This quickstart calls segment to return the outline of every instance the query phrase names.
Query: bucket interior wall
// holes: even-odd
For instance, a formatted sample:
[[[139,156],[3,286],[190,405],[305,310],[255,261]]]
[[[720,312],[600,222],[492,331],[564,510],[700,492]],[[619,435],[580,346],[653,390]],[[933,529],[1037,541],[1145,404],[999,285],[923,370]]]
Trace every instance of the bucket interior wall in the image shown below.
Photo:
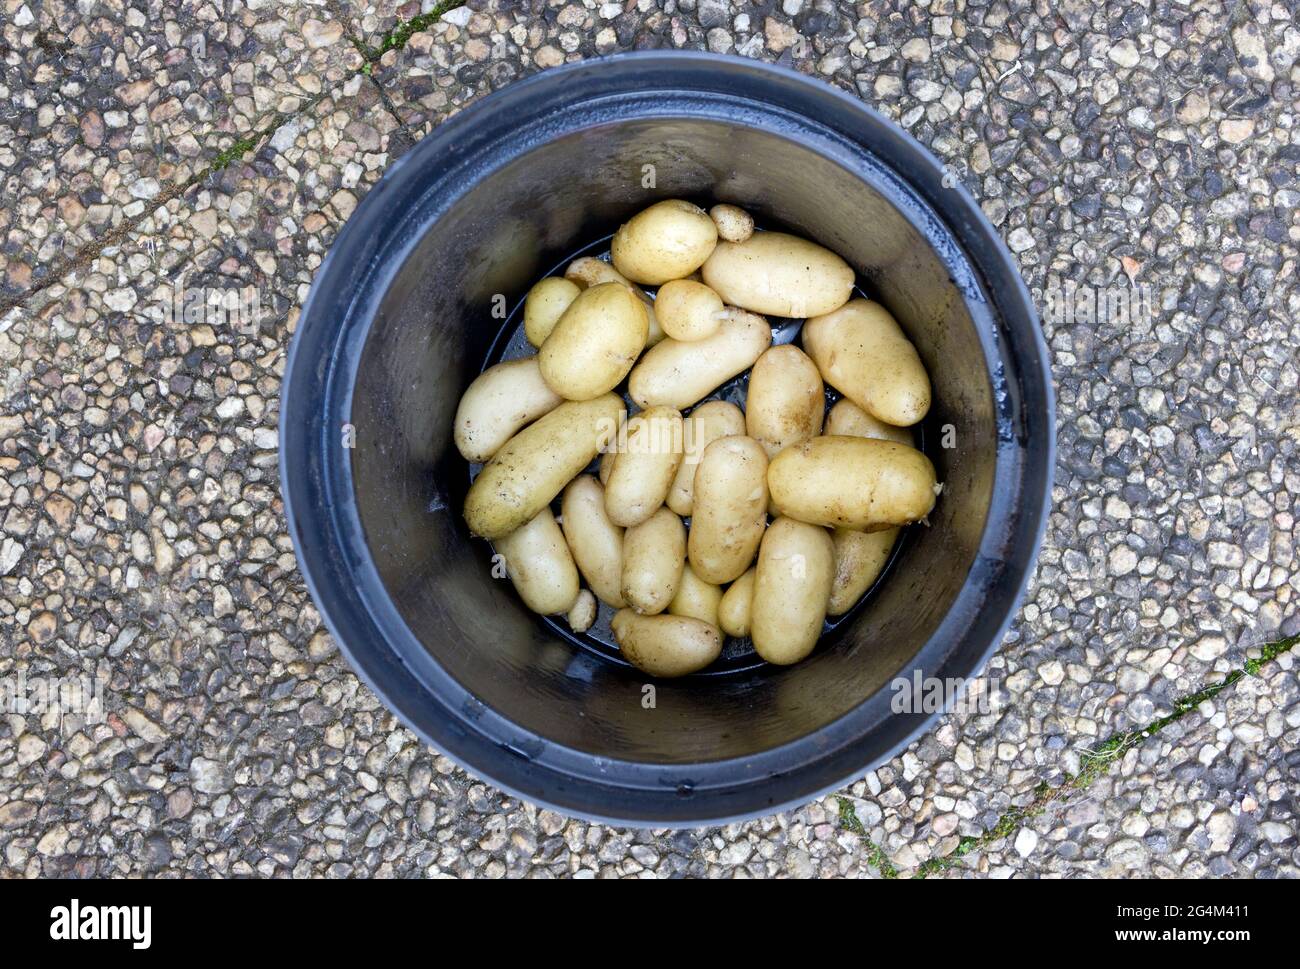
[[[548,740],[607,758],[667,764],[743,758],[811,734],[887,686],[937,626],[971,570],[989,505],[997,443],[987,361],[958,289],[935,250],[887,200],[830,160],[776,134],[704,120],[684,119],[601,126],[549,142],[469,187],[413,248],[374,318],[355,388],[353,471],[360,513],[374,562],[399,612],[426,649],[479,700]],[[459,513],[469,478],[451,438],[459,396],[480,372],[503,323],[491,313],[495,295],[514,305],[546,269],[659,197],[734,202],[754,212],[762,224],[784,227],[827,246],[853,264],[866,291],[889,307],[917,347],[932,378],[934,405],[926,421],[928,450],[945,488],[928,525],[912,526],[887,581],[805,661],[795,666],[657,683],[653,708],[643,704],[647,676],[572,647],[525,609],[506,580],[492,578],[489,546],[470,537]],[[641,187],[652,164],[655,189]]]

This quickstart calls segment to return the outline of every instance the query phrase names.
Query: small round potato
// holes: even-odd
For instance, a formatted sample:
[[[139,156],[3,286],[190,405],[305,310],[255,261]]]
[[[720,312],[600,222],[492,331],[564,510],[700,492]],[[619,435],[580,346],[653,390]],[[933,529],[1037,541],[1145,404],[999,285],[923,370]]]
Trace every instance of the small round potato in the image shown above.
[[[754,221],[752,216],[742,208],[728,204],[720,204],[714,206],[708,211],[716,226],[720,239],[733,243],[743,243],[754,233]]]
[[[579,592],[578,572],[563,535],[549,508],[545,508],[529,522],[495,542],[495,550],[504,558],[507,574],[527,606],[535,612],[545,615],[567,612],[574,604]]]
[[[567,615],[567,620],[572,630],[576,633],[586,632],[594,624],[598,610],[597,600],[589,590],[582,589]]]
[[[526,338],[535,347],[540,347],[551,333],[562,314],[581,292],[580,287],[570,280],[558,277],[547,277],[535,284],[526,295],[524,307],[524,326]]]
[[[913,431],[909,428],[890,425],[873,417],[847,398],[842,398],[831,409],[826,418],[824,432],[827,436],[854,436],[893,441],[910,446],[915,446]]]
[[[784,450],[772,460],[766,475],[773,503],[781,514],[810,524],[870,531],[909,524],[925,517],[934,506],[936,495],[935,469],[929,459],[916,449],[891,441],[845,436],[822,436]],[[697,471],[697,506],[699,501],[699,484]]]
[[[565,311],[539,351],[538,356],[542,377],[555,392],[570,400],[590,400],[610,391],[624,379],[645,347],[648,333],[648,317],[643,303],[625,286],[613,282],[600,284],[582,291]]]
[[[572,261],[565,271],[565,278],[574,283],[581,289],[607,282],[619,282],[627,285],[646,307],[649,324],[649,331],[646,346],[653,346],[665,338],[665,334],[656,317],[653,300],[639,287],[634,284],[615,269],[612,265],[594,257],[581,257]]]
[[[562,529],[579,571],[597,597],[615,608],[622,608],[625,604],[621,592],[623,552],[623,529],[612,523],[606,514],[604,489],[592,475],[583,474],[574,479],[564,490],[561,506]]]
[[[566,484],[584,469],[616,433],[626,411],[622,399],[610,393],[586,402],[567,401],[514,435],[483,468],[468,490],[462,513],[472,533],[491,540],[503,537],[531,520],[559,494]]]
[[[672,407],[651,407],[628,419],[626,439],[616,456],[605,488],[605,501],[610,520],[617,525],[625,527],[641,524],[663,504],[683,458],[683,423],[681,413]]]
[[[694,617],[715,626],[719,625],[719,605],[723,595],[722,589],[717,585],[706,582],[696,575],[688,562],[684,567],[678,590],[668,608],[668,612],[675,615]]]
[[[811,652],[822,632],[834,573],[834,550],[831,537],[824,528],[782,517],[774,521],[764,535],[756,567],[750,621],[750,632],[756,652],[766,661],[780,665],[787,665],[801,660]]]
[[[928,375],[916,350],[888,311],[877,302],[856,298],[836,311],[807,320],[802,331],[803,347],[817,365],[825,380],[873,417],[896,426],[910,426],[921,420],[930,409],[931,387]]]
[[[542,379],[537,357],[506,361],[489,368],[473,381],[460,400],[454,422],[454,440],[462,456],[470,462],[486,462],[521,428],[558,407],[564,401]]]
[[[647,521],[625,530],[621,590],[625,602],[638,613],[652,615],[664,611],[675,596],[680,583],[686,556],[686,530],[678,516],[662,506]]]
[[[728,636],[738,638],[748,637],[750,631],[750,619],[752,604],[755,569],[750,568],[726,589],[718,607],[719,625]]]
[[[804,442],[820,434],[825,410],[824,386],[816,365],[801,350],[791,345],[781,345],[769,348],[755,363],[750,373],[745,410],[747,433],[761,444],[770,459],[787,446]]]
[[[684,517],[692,515],[695,473],[706,447],[719,437],[745,434],[745,418],[740,408],[730,402],[714,400],[697,406],[683,422],[683,459],[668,494],[667,504],[676,513]]]
[[[655,306],[661,325],[668,336],[680,341],[696,341],[710,336],[716,332],[721,320],[724,307],[721,299],[713,291],[703,284],[686,279],[670,281],[662,285],[656,296]]]
[[[786,317],[803,318],[831,312],[849,300],[855,278],[853,269],[835,253],[800,237],[776,232],[756,232],[743,243],[719,242],[702,269],[703,281],[728,304],[764,314]]]
[[[615,614],[610,626],[624,657],[636,667],[654,676],[669,678],[684,675],[704,669],[720,655],[723,637],[717,627],[695,618],[669,615],[642,616],[628,608]]]
[[[697,575],[705,581],[719,584],[733,581],[743,574],[753,561],[765,528],[768,498],[766,479],[768,460],[762,447],[752,437],[735,436],[719,438],[707,447],[696,473],[693,516],[688,542],[689,560]]]
[[[611,256],[614,267],[633,282],[648,285],[657,285],[690,275],[708,259],[717,242],[717,230],[713,221],[703,209],[683,200],[671,199],[659,202],[640,212],[619,228],[612,241]]]
[[[667,339],[645,353],[630,374],[628,387],[631,397],[641,407],[664,405],[684,410],[702,399],[728,380],[748,369],[771,344],[771,328],[763,317],[728,307],[716,333],[705,339],[689,342]]]
[[[837,527],[832,535],[835,555],[835,575],[827,609],[828,615],[839,616],[852,608],[882,572],[900,529],[894,528],[868,533]]]

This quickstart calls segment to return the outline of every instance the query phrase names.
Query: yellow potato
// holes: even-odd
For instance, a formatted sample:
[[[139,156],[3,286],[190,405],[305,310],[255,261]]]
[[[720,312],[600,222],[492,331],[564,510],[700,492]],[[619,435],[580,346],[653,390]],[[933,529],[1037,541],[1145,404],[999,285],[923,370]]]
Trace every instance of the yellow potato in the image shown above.
[[[507,574],[527,606],[535,612],[545,615],[567,612],[574,604],[579,592],[577,569],[560,529],[549,508],[545,508],[529,522],[495,542],[495,551],[504,558]]]
[[[695,473],[705,448],[717,438],[745,434],[745,416],[736,405],[723,401],[715,400],[699,405],[683,421],[683,436],[684,450],[683,459],[668,494],[667,504],[677,515],[688,516],[692,514]]]
[[[893,441],[910,446],[914,446],[914,435],[910,428],[890,425],[873,417],[847,398],[842,398],[831,409],[826,419],[824,431],[825,435],[848,436],[855,436]]]
[[[680,412],[670,407],[651,407],[628,419],[626,438],[616,456],[605,488],[605,503],[610,519],[614,524],[625,527],[640,524],[662,506],[683,458],[683,424]]]
[[[524,326],[526,338],[535,347],[540,347],[552,331],[562,314],[582,291],[573,281],[557,277],[546,277],[532,287],[525,298],[524,311]]]
[[[677,592],[668,607],[668,612],[674,615],[694,617],[715,626],[719,625],[719,604],[724,593],[718,585],[706,582],[697,576],[687,562],[684,568]]]
[[[822,632],[834,573],[834,551],[831,537],[824,528],[783,517],[773,522],[764,535],[756,567],[750,621],[750,632],[756,652],[767,662],[782,665],[798,662],[811,652]]]
[[[462,456],[470,462],[486,462],[521,428],[558,407],[564,400],[543,381],[536,356],[500,363],[488,369],[472,382],[459,403],[454,422],[454,440]]]
[[[649,330],[646,346],[652,346],[664,339],[666,335],[657,320],[653,301],[642,289],[631,282],[608,263],[594,257],[580,257],[570,263],[565,272],[565,278],[577,285],[581,289],[607,282],[620,282],[629,287],[645,305],[648,314]]]
[[[921,420],[930,409],[931,387],[927,372],[915,348],[886,309],[878,303],[863,299],[856,299],[834,312],[808,319],[802,330],[803,347],[817,365],[825,380],[873,417],[896,426],[909,426]]]
[[[689,342],[667,339],[645,353],[629,376],[629,393],[639,406],[667,405],[683,410],[695,404],[728,380],[748,369],[771,344],[771,328],[762,316],[727,308],[716,333],[705,339]]]
[[[722,635],[716,627],[695,618],[667,615],[644,616],[625,608],[617,613],[610,624],[615,638],[625,658],[636,667],[654,676],[674,678],[704,669],[721,654]]]
[[[598,469],[598,475],[601,485],[607,484],[609,476],[612,472],[613,465],[614,461],[617,456],[617,451],[611,448],[603,453],[601,457]]]
[[[565,485],[584,469],[616,433],[625,411],[622,399],[611,393],[586,402],[566,401],[510,439],[483,468],[470,487],[464,503],[463,515],[472,533],[493,540],[508,534],[532,519],[558,495]]]
[[[840,615],[852,608],[881,573],[888,559],[900,529],[894,528],[868,533],[837,527],[832,534],[835,557],[835,574],[827,610],[830,616]]]
[[[874,531],[919,521],[929,513],[936,500],[935,468],[922,452],[896,442],[845,436],[822,436],[784,450],[772,460],[766,475],[773,503],[781,514],[810,524]]]
[[[766,482],[768,459],[758,442],[749,437],[733,436],[718,439],[707,447],[696,473],[694,503],[688,546],[689,560],[697,575],[710,583],[727,583],[740,577],[753,561],[765,528],[768,497]]]
[[[622,608],[625,604],[621,592],[624,530],[612,523],[606,514],[604,488],[590,475],[583,474],[574,479],[564,490],[561,506],[562,529],[579,571],[597,597],[615,608]]]
[[[645,347],[648,333],[648,318],[643,304],[626,286],[611,282],[584,289],[565,311],[539,351],[538,356],[542,377],[555,392],[570,400],[589,400],[611,390],[623,380]]]
[[[719,242],[702,269],[703,281],[728,304],[768,315],[802,318],[831,312],[849,300],[855,278],[853,269],[835,253],[800,237],[774,232],[756,232],[743,243]]]
[[[816,365],[798,348],[790,345],[781,345],[767,349],[754,365],[749,378],[745,410],[747,433],[761,444],[770,459],[785,447],[806,441],[820,434],[825,410],[824,386]]]
[[[611,245],[611,257],[614,267],[633,282],[649,285],[657,285],[690,275],[708,259],[717,242],[717,228],[704,210],[686,201],[670,199],[655,204],[635,215],[616,232]]]
[[[656,296],[655,306],[661,325],[668,336],[681,341],[694,341],[706,338],[717,331],[722,317],[723,303],[716,293],[703,284],[687,279],[669,281],[661,286]]]
[[[667,508],[661,507],[647,521],[627,529],[624,534],[623,562],[621,592],[626,603],[638,613],[650,615],[664,611],[676,594],[684,567],[686,552],[686,531],[680,519]]]
[[[720,627],[729,637],[742,638],[749,636],[755,569],[750,568],[726,589],[719,604],[718,613]]]
[[[596,599],[589,590],[584,589],[579,592],[577,599],[568,612],[567,620],[572,630],[576,633],[586,632],[594,623],[597,616],[598,608]]]
[[[748,212],[737,206],[726,204],[721,204],[713,206],[709,211],[717,229],[720,239],[733,243],[741,243],[750,238],[754,230],[754,220]]]

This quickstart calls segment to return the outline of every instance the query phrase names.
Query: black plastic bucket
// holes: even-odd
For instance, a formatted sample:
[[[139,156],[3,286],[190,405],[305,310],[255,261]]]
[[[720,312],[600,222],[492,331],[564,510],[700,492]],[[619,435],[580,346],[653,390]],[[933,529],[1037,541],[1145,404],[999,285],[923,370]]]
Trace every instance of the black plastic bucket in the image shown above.
[[[1035,558],[1049,503],[1054,447],[1053,397],[1046,351],[1031,302],[1007,251],[968,194],[909,136],[855,99],[791,71],[743,59],[684,52],[646,52],[590,61],[543,73],[488,97],[444,124],[391,167],[347,223],[317,275],[291,350],[281,408],[281,472],[285,507],[302,571],[339,646],[365,681],[421,737],[473,772],[519,796],[576,815],[625,823],[686,826],[767,813],[837,787],[898,752],[939,714],[891,710],[896,677],[974,677],[1002,638]],[[928,526],[911,527],[884,581],[801,663],[788,669],[741,661],[717,673],[656,684],[591,641],[579,642],[527,612],[507,582],[491,578],[490,548],[468,534],[459,511],[470,478],[452,442],[452,419],[460,394],[508,340],[496,297],[515,307],[532,283],[654,199],[670,197],[735,202],[762,221],[813,238],[856,265],[862,288],[889,307],[918,347],[935,387],[925,446],[946,486]]]

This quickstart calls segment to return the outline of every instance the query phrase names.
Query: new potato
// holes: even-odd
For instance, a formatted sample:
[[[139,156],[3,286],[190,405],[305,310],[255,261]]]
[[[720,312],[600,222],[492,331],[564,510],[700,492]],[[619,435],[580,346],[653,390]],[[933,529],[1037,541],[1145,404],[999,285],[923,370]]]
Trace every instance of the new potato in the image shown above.
[[[781,665],[798,662],[811,652],[823,629],[834,572],[834,551],[831,537],[824,528],[781,516],[771,524],[764,535],[756,566],[750,620],[750,634],[756,651],[766,661]]]
[[[773,503],[781,514],[811,524],[873,531],[917,522],[930,512],[936,499],[934,466],[922,452],[896,442],[850,436],[822,436],[780,452],[768,467],[767,481]]]
[[[688,279],[668,281],[660,287],[655,300],[656,311],[662,327],[668,336],[680,341],[697,341],[712,335],[719,327],[724,306],[717,294],[701,283]]]
[[[684,410],[702,399],[725,382],[748,369],[771,344],[771,328],[761,316],[728,308],[715,334],[704,339],[688,342],[669,338],[647,351],[631,372],[628,386],[631,397],[641,407],[664,405]]]
[[[782,345],[769,348],[759,357],[751,371],[747,392],[745,413],[747,434],[761,444],[770,459],[788,446],[806,441],[821,433],[825,404],[824,387],[818,368],[801,350],[791,345]]]
[[[754,233],[754,221],[751,215],[742,208],[728,204],[720,204],[714,206],[708,211],[716,226],[720,239],[734,243],[743,243]]]
[[[626,443],[616,455],[605,488],[606,508],[613,523],[625,527],[640,524],[662,506],[683,459],[683,425],[681,413],[672,407],[651,407],[631,417],[627,424]]]
[[[827,610],[829,615],[836,616],[848,611],[861,597],[882,572],[900,529],[894,528],[873,532],[863,532],[842,528],[835,528],[832,535],[835,563],[835,574]]]
[[[749,635],[755,573],[755,568],[750,568],[727,588],[718,606],[719,625],[728,636],[742,638]]]
[[[627,604],[638,613],[652,615],[664,611],[676,594],[684,568],[686,553],[686,531],[680,519],[667,508],[661,507],[644,522],[624,531],[623,564],[621,586],[622,595]]]
[[[531,520],[557,496],[567,483],[582,471],[615,433],[626,411],[622,399],[614,394],[606,394],[589,401],[567,401],[522,430],[500,448],[475,479],[466,495],[463,514],[472,533],[491,540],[499,539]]]
[[[715,626],[719,625],[719,606],[724,591],[717,585],[705,581],[697,576],[688,561],[684,567],[678,589],[668,608],[668,612],[674,615],[694,617]]]
[[[712,583],[726,583],[738,578],[752,563],[766,524],[768,493],[766,482],[768,460],[762,447],[752,438],[741,436],[721,437],[707,447],[696,473],[694,503],[688,546],[690,563],[700,578]]]
[[[577,566],[587,583],[598,598],[616,609],[626,605],[621,592],[624,530],[610,521],[605,508],[605,492],[600,483],[590,475],[584,474],[574,479],[564,490],[561,506],[562,529]]]
[[[831,409],[826,418],[824,430],[825,435],[855,436],[892,441],[914,447],[914,435],[910,428],[888,424],[873,417],[847,398],[842,398]]]
[[[495,542],[495,549],[504,559],[507,573],[526,605],[535,612],[544,615],[566,612],[574,605],[579,593],[578,572],[563,535],[549,508],[545,508],[529,522]]]
[[[712,252],[717,242],[717,229],[713,221],[704,210],[686,201],[670,199],[655,204],[635,215],[616,232],[611,245],[611,258],[615,269],[634,282],[649,285],[657,285],[688,276],[701,266]]]
[[[611,282],[599,284],[582,291],[563,313],[537,354],[542,377],[555,392],[570,400],[589,400],[614,389],[628,373],[646,345],[648,333],[648,318],[645,307],[632,291],[622,284]]]
[[[524,307],[524,326],[526,339],[535,347],[540,347],[551,333],[562,314],[582,291],[577,284],[567,279],[556,277],[547,277],[532,287],[526,296]]]
[[[835,253],[805,239],[778,232],[757,232],[741,243],[719,242],[702,268],[702,280],[728,304],[768,315],[802,318],[831,312],[849,301],[855,278],[853,269]]]
[[[454,440],[459,451],[466,460],[478,463],[486,462],[521,428],[558,407],[564,400],[543,381],[536,356],[506,361],[489,368],[472,382],[459,403],[454,422]]]
[[[607,282],[618,282],[628,286],[646,307],[649,323],[647,346],[653,346],[662,340],[666,335],[657,320],[653,302],[647,294],[615,269],[612,265],[594,257],[581,257],[572,261],[566,269],[564,278],[572,282],[581,289]]]
[[[621,651],[627,660],[640,669],[655,676],[674,677],[688,674],[705,668],[717,658],[721,651],[722,637],[718,628],[696,618],[670,615],[644,616],[627,608],[615,614],[610,626]]]
[[[729,402],[714,400],[698,405],[683,422],[683,459],[668,494],[667,504],[676,513],[684,517],[691,515],[693,508],[695,474],[705,448],[717,438],[745,434],[745,416],[737,406]]]
[[[594,623],[597,616],[598,608],[596,599],[589,590],[583,589],[579,593],[566,618],[572,630],[577,633],[586,632]]]
[[[888,311],[878,303],[864,299],[855,299],[836,311],[808,319],[803,327],[802,336],[804,348],[817,365],[825,380],[873,417],[896,426],[909,426],[921,420],[930,409],[931,389],[928,375],[916,350]]]

